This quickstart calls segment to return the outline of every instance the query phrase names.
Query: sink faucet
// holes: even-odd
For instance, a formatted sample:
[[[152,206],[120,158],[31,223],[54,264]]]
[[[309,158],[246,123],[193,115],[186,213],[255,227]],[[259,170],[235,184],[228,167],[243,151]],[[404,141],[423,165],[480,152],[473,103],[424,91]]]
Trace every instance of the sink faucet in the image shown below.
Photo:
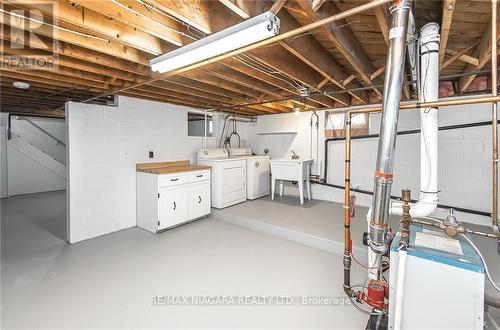
[[[299,159],[299,155],[297,155],[293,150],[291,151],[292,155],[292,159]]]

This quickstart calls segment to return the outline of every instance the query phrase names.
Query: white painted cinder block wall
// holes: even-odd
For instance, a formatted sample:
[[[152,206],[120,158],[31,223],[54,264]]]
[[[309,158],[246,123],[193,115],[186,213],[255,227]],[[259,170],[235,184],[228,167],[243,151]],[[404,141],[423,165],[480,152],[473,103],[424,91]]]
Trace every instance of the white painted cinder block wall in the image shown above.
[[[459,129],[439,132],[439,173],[440,203],[448,205],[483,211],[491,211],[491,125],[479,127]],[[303,113],[298,116],[291,114],[276,115],[259,117],[258,122],[249,125],[247,138],[249,146],[259,153],[267,146],[272,157],[290,157],[290,149],[298,152],[301,157],[309,156],[310,135],[309,131],[310,113]],[[419,191],[420,134],[398,136],[395,166],[395,181],[393,187],[393,195],[400,195],[401,189],[406,187],[412,190],[412,197],[417,199]],[[378,138],[362,140],[353,140],[352,149],[352,185],[361,189],[372,191]],[[444,107],[439,110],[439,125],[444,126],[485,121],[491,120],[489,104],[464,106]],[[329,143],[328,183],[344,185],[344,141]],[[313,198],[339,202],[343,202],[343,190],[313,184]],[[418,129],[421,125],[418,111],[401,111],[397,130]],[[324,124],[325,112],[320,112],[320,127],[319,160],[324,163]],[[256,135],[261,131],[279,131],[284,127],[296,128],[298,135]],[[486,224],[490,223],[490,218],[463,213],[458,213],[464,221]],[[370,133],[378,133],[381,114],[372,114],[370,120]],[[371,206],[371,195],[357,194],[358,205]],[[443,217],[446,210],[439,209],[434,215]],[[285,191],[294,194],[297,188],[289,186]]]
[[[187,113],[191,108],[119,96],[118,107],[112,107],[69,102],[66,106],[68,153],[68,191],[67,195],[68,219],[68,241],[73,243],[130,227],[136,226],[136,184],[135,163],[182,160],[189,160],[195,163],[197,151],[203,147],[203,137],[187,137]],[[207,148],[216,147],[216,138],[207,138]],[[154,151],[154,159],[148,158],[148,151]],[[216,120],[215,127],[220,121]]]

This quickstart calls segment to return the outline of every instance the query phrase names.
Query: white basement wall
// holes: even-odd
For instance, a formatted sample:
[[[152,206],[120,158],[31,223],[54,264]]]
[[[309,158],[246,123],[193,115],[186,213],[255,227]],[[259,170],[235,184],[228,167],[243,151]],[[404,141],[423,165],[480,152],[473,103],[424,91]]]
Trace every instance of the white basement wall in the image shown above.
[[[7,184],[7,130],[5,125],[8,115],[7,113],[1,113],[0,116],[0,179],[1,177],[0,186],[0,198],[8,197]]]
[[[489,212],[491,208],[491,125],[472,128],[465,128],[439,132],[439,175],[440,203],[453,206]],[[290,149],[296,152],[303,158],[310,156],[310,112],[298,115],[291,114],[260,116],[256,124],[250,124],[247,129],[248,145],[261,154],[264,148],[269,148],[272,157],[290,157]],[[411,189],[413,198],[418,199],[419,188],[420,134],[398,136],[395,166],[395,180],[392,191],[393,195],[400,196],[402,187]],[[367,191],[373,191],[373,174],[375,166],[378,138],[353,140],[351,161],[352,167],[351,185]],[[491,120],[491,106],[487,104],[479,105],[444,107],[439,110],[439,125],[444,126],[479,122]],[[344,186],[344,141],[329,143],[328,183]],[[313,185],[313,198],[343,203],[343,190],[319,185]],[[420,129],[420,118],[417,110],[400,111],[398,131]],[[319,160],[324,163],[324,124],[325,112],[320,112],[320,131]],[[463,213],[459,213],[461,220],[483,224],[490,224],[490,218]],[[370,134],[379,133],[380,114],[372,114],[370,118]],[[297,135],[285,134],[281,135],[259,135],[258,132],[277,132],[285,129],[297,130]],[[371,206],[371,196],[359,193],[357,197],[358,205]],[[444,217],[447,211],[439,208],[434,215]],[[289,186],[285,191],[294,194],[297,188]]]
[[[135,167],[136,163],[183,160],[189,160],[195,164],[197,151],[203,148],[203,137],[188,137],[187,128],[187,114],[189,110],[198,110],[180,106],[119,96],[118,107],[112,107],[69,102],[66,106],[66,117],[68,124],[68,192],[67,196],[68,218],[68,241],[72,243],[131,227],[136,226],[136,176]],[[214,148],[216,144],[216,137],[207,139],[207,148]],[[148,158],[148,151],[154,151],[154,158]]]

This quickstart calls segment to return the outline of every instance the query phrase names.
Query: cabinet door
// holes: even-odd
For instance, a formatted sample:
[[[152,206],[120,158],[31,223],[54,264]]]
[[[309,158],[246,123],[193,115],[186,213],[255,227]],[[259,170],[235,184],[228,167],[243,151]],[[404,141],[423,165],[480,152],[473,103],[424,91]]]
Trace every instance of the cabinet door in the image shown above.
[[[159,230],[164,229],[181,223],[187,221],[187,189],[184,185],[183,187],[172,188],[166,189],[160,189],[160,198],[159,205],[160,209]]]
[[[209,180],[204,182],[190,185],[188,188],[188,216],[189,220],[204,216],[210,213],[211,202],[210,189],[210,184]]]

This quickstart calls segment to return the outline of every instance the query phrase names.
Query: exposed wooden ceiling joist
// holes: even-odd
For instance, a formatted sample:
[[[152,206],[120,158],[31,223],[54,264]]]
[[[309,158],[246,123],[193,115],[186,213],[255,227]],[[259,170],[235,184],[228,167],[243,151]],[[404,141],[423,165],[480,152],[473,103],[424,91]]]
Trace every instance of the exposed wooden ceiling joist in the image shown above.
[[[60,107],[62,101],[71,98],[77,100],[109,91],[121,86],[133,88],[120,94],[203,108],[228,108],[235,113],[260,114],[287,112],[298,104],[304,109],[356,104],[373,100],[356,80],[366,87],[379,85],[386,53],[389,29],[387,7],[376,7],[373,12],[367,12],[329,26],[262,48],[168,78],[137,86],[158,75],[151,72],[148,62],[151,58],[233,25],[268,10],[276,12],[281,22],[281,34],[341,10],[346,10],[358,5],[353,3],[312,0],[287,1],[231,0],[210,1],[202,0],[51,0],[58,3],[59,11],[51,13],[36,0],[2,0],[3,8],[37,9],[47,18],[55,18],[61,28],[53,35],[51,26],[42,26],[29,44],[39,49],[19,49],[13,40],[22,40],[28,25],[22,18],[3,22],[8,15],[2,15],[0,37],[4,42],[0,51],[4,55],[28,56],[51,55],[41,49],[53,49],[59,57],[59,69],[55,71],[30,70],[26,71],[2,70],[3,106],[7,105],[11,108],[22,99],[24,94],[10,86],[14,80],[28,81],[32,87],[31,95],[55,94],[52,101],[43,99],[37,106],[32,96],[22,103],[28,111],[48,111],[51,104]],[[443,27],[442,35],[441,70],[443,75],[480,70],[488,64],[491,52],[488,39],[491,27],[487,25],[491,10],[489,2],[445,0],[443,7],[437,3],[415,2],[417,27],[431,21],[439,21]],[[459,80],[459,87],[470,91],[470,87],[463,87],[475,79],[474,75]],[[304,98],[298,96],[298,91],[306,86],[313,94]],[[406,87],[405,96],[410,96]]]
[[[376,70],[373,66],[366,52],[350,28],[345,20],[338,20],[325,25],[320,28],[327,37],[335,44],[337,48],[358,73],[364,82],[369,86],[373,84],[369,76]],[[339,13],[339,9],[336,7],[334,2],[326,2],[315,12],[313,8],[313,0],[297,0],[297,3],[311,19],[316,21]],[[381,92],[376,88],[373,89],[381,96]]]
[[[478,64],[474,65],[469,63],[465,66],[464,72],[475,70],[479,70],[483,68],[491,59],[491,42],[492,30],[491,26],[492,24],[491,20],[490,20],[478,44],[475,48],[472,54],[473,57],[478,58]],[[470,75],[459,78],[458,89],[460,92],[464,92],[469,86],[477,75]],[[500,28],[497,31],[496,39],[499,40],[500,36]],[[500,26],[500,16],[497,16],[497,26]]]
[[[441,26],[440,46],[439,53],[439,63],[441,67],[444,60],[445,55],[452,22],[454,10],[455,8],[456,0],[443,0],[443,8]]]

